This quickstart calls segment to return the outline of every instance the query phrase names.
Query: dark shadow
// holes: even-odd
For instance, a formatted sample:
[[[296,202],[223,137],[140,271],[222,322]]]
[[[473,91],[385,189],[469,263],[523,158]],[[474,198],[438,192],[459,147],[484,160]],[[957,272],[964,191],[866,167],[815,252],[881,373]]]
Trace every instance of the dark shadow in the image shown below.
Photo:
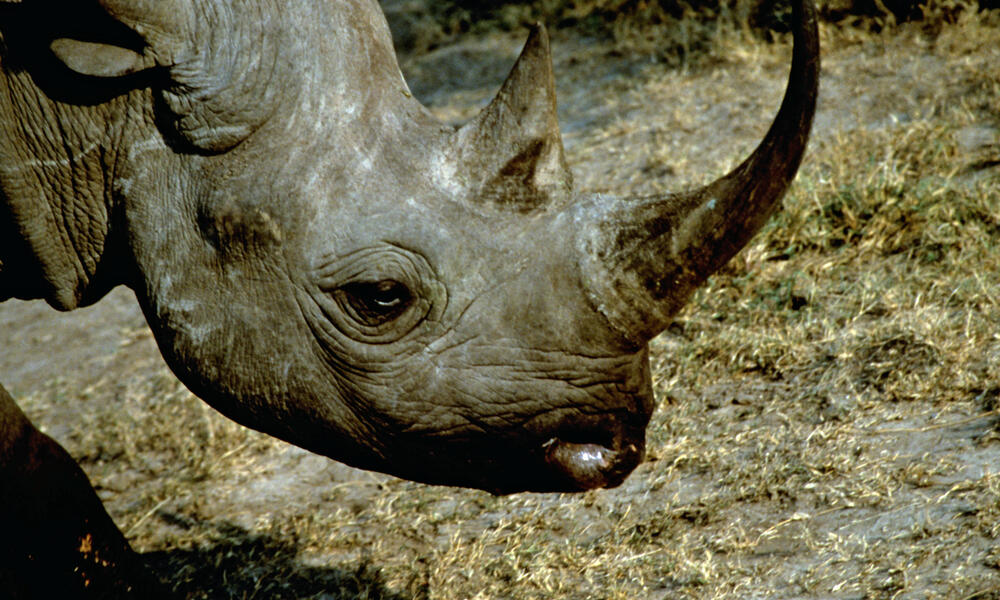
[[[409,582],[406,592],[393,592],[388,590],[379,567],[364,559],[353,565],[341,567],[318,567],[305,565],[298,559],[299,551],[297,542],[266,535],[252,534],[239,527],[227,524],[215,527],[212,537],[217,539],[211,545],[190,549],[180,549],[143,554],[143,558],[164,583],[174,598],[189,600],[261,598],[276,599],[320,598],[326,600],[419,600],[428,598],[427,572],[422,573]]]

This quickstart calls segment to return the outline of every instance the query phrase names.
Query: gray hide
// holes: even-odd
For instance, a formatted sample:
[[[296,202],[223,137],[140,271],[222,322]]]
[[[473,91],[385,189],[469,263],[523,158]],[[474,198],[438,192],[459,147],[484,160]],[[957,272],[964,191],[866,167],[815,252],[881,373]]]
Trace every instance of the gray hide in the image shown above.
[[[775,123],[757,151],[731,174],[693,192],[636,199],[575,193],[559,137],[548,39],[536,28],[498,97],[472,122],[457,130],[439,123],[411,95],[399,71],[384,18],[374,0],[0,0],[0,298],[43,298],[61,311],[92,303],[117,284],[133,288],[168,365],[193,392],[234,420],[343,462],[424,482],[481,488],[494,492],[576,490],[619,485],[643,457],[645,427],[653,408],[646,346],[704,279],[739,250],[773,211],[799,166],[814,109],[818,74],[818,43],[812,2],[797,2],[794,58],[788,91]]]

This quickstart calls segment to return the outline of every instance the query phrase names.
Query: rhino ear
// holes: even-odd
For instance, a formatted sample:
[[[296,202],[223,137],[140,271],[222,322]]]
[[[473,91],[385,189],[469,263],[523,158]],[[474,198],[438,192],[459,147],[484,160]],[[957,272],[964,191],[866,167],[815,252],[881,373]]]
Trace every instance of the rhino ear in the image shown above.
[[[169,115],[163,121],[172,125],[178,139],[199,151],[222,152],[238,144],[259,127],[271,112],[275,86],[267,87],[271,74],[257,72],[264,65],[274,65],[261,54],[277,51],[266,35],[239,35],[262,24],[255,22],[243,22],[243,3],[209,5],[208,13],[196,17],[191,0],[99,0],[100,6],[116,27],[127,30],[127,36],[119,33],[115,41],[59,38],[50,45],[54,54],[71,70],[86,75],[102,77],[117,77],[154,67],[163,68],[168,76],[159,92]],[[240,45],[255,38],[263,41],[249,48]]]
[[[171,33],[180,32],[179,11],[167,11],[174,3],[169,1],[153,2],[138,0],[107,0],[100,3],[105,14],[84,13],[76,35],[55,38],[50,45],[53,54],[71,70],[82,75],[105,78],[120,77],[157,66],[176,52],[177,48],[171,44]]]
[[[152,61],[136,50],[116,45],[69,38],[57,38],[49,45],[53,53],[71,70],[79,74],[96,77],[120,77],[140,71],[153,65]]]
[[[534,27],[518,60],[495,98],[475,119],[458,130],[453,140],[452,151],[458,162],[457,172],[478,200],[523,211],[530,211],[568,198],[573,179],[566,163],[557,117],[555,85],[548,34],[541,24]]]

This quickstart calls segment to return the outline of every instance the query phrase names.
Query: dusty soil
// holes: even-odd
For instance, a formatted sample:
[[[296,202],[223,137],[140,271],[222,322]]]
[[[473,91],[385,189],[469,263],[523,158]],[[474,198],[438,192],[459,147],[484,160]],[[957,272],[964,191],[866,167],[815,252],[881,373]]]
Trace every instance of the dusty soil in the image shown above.
[[[1000,598],[1000,306],[1000,238],[1000,31],[994,22],[968,21],[933,38],[905,28],[877,37],[826,30],[822,95],[810,154],[782,215],[678,316],[676,325],[653,344],[654,379],[660,405],[649,431],[650,457],[621,488],[576,495],[517,495],[503,499],[467,490],[428,487],[348,468],[231,424],[188,393],[168,373],[129,291],[118,289],[94,307],[62,315],[37,302],[0,304],[0,379],[34,421],[80,460],[121,528],[181,598]],[[678,69],[600,42],[557,32],[553,45],[567,152],[580,189],[645,194],[689,185],[719,175],[754,147],[780,102],[789,48],[735,37],[705,59]],[[490,34],[403,59],[412,90],[444,120],[462,123],[489,99],[515,58],[524,35]],[[935,215],[962,201],[977,217]]]

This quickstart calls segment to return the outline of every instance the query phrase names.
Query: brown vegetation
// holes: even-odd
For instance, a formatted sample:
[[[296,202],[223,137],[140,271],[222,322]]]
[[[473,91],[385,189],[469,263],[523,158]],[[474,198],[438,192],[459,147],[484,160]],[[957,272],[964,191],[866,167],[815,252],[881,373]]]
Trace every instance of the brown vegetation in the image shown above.
[[[776,33],[788,32],[791,13],[789,0],[446,0],[435,2],[416,0],[382,0],[391,17],[398,16],[392,25],[405,50],[427,50],[467,32],[485,33],[498,29],[515,30],[539,21],[557,28],[572,28],[575,32],[613,40],[620,50],[650,52],[666,60],[675,61],[701,56],[719,40],[740,31],[769,39]],[[1000,8],[1000,0],[930,0],[923,2],[908,0],[817,0],[820,18],[831,25],[877,32],[904,22],[917,22],[923,29],[937,29],[946,24],[952,24],[970,12]]]

